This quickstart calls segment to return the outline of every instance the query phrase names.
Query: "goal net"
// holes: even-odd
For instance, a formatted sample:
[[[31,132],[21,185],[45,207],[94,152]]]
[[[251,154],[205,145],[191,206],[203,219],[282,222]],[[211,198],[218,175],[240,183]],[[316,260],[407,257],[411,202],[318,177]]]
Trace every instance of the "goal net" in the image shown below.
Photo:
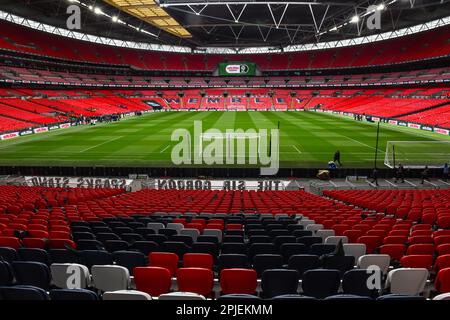
[[[439,168],[450,161],[450,141],[388,141],[386,147],[385,159],[384,163],[387,167],[392,168],[401,164],[405,167],[414,168],[421,168],[427,166],[431,168]]]

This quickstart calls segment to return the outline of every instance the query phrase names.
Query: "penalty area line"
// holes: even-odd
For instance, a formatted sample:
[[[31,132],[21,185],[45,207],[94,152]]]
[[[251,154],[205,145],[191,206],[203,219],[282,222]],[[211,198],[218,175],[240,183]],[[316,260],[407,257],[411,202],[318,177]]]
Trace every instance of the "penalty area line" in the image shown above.
[[[300,154],[302,154],[302,152],[294,145],[290,145]]]
[[[164,153],[168,148],[170,148],[171,145],[169,145],[171,144],[167,145],[164,149],[160,151],[160,153]]]

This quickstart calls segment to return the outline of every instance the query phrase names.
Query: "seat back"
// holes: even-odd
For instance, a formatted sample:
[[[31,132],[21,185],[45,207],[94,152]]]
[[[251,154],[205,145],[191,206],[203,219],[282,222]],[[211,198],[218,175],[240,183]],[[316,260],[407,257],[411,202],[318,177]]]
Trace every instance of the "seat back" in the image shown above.
[[[139,267],[135,268],[134,273],[134,280],[136,285],[136,289],[139,291],[145,292],[152,296],[158,296],[165,293],[169,293],[171,286],[171,275],[169,270],[165,268],[151,266],[153,267]]]
[[[49,297],[47,293],[44,289],[37,287],[25,285],[17,285],[12,287],[4,287],[0,288],[0,296],[3,300],[22,301],[42,301],[49,300]]]
[[[235,269],[233,268],[245,269],[249,267],[248,257],[246,255],[240,254],[221,254],[218,258],[218,269],[219,273],[224,269]]]
[[[50,285],[51,278],[50,271],[47,265],[42,263],[36,262],[30,262],[14,261],[12,265],[17,284],[21,285],[25,285],[32,286],[48,290]]]
[[[142,267],[147,265],[147,260],[146,256],[142,253],[141,252],[127,251],[117,251],[113,253],[112,257],[116,264],[123,267],[127,268],[131,276],[132,274],[133,276],[133,271],[135,267]],[[104,290],[107,291],[113,291],[111,290]]]
[[[390,287],[390,292],[394,294],[413,295],[420,295],[424,290],[427,279],[429,273],[427,269],[421,268],[399,268],[393,270],[389,272],[386,283],[386,287]]]
[[[314,255],[308,255],[304,254],[306,255],[292,255],[288,262],[288,268],[293,270],[297,270],[300,278],[302,278],[304,274],[306,271],[315,269],[320,267],[320,260],[318,256]]]
[[[179,268],[176,272],[178,289],[183,292],[191,292],[205,296],[209,296],[211,294],[213,287],[213,273],[211,269],[199,268]]]
[[[214,260],[213,262],[213,256],[209,254],[199,253],[188,253],[184,255],[183,260],[183,266],[186,268],[192,268],[194,267],[199,268],[203,268],[211,270],[213,269]]]
[[[342,281],[342,285],[343,291],[346,294],[365,296],[373,298],[377,297],[379,292],[382,288],[381,287],[381,273],[373,273],[368,270],[364,269],[353,269],[355,270],[350,270],[344,273]],[[374,288],[369,288],[368,284],[369,282],[374,284]],[[376,284],[380,284],[380,288],[376,288]],[[378,279],[373,278],[378,276]]]
[[[89,269],[85,266],[80,264],[70,263],[53,263],[50,267],[53,283],[57,287],[63,289],[82,289],[86,288],[90,286],[90,276]],[[72,275],[76,275],[75,277]]]
[[[220,282],[221,290],[224,295],[231,294],[253,294],[256,292],[257,282],[257,274],[255,270],[250,269],[236,268],[230,269],[223,269],[220,273]]]
[[[304,295],[310,296],[321,299],[325,298],[325,297],[337,294],[339,288],[340,282],[340,273],[338,270],[326,269],[318,269],[314,270],[310,270],[306,271],[303,276],[302,286]]]
[[[261,284],[262,292],[263,297],[270,298],[281,295],[288,294],[296,294],[298,289],[299,279],[299,274],[296,270],[274,269],[266,270],[262,275],[262,280]]]
[[[9,262],[4,261],[0,261],[0,286],[11,286],[13,282],[14,278],[13,270]]]
[[[363,269],[367,269],[372,266],[374,265],[378,266],[383,274],[386,274],[388,270],[390,263],[390,256],[385,254],[367,254],[369,255],[364,255],[359,258],[357,264],[358,268]]]
[[[152,252],[149,256],[149,262],[150,266],[160,267],[165,268],[169,270],[171,276],[174,276],[176,271],[178,267],[179,258],[176,254],[167,252]]]
[[[96,265],[92,267],[92,278],[95,288],[104,292],[108,291],[112,291],[125,290],[129,288],[130,282],[130,274],[127,268],[122,266],[114,265]]]

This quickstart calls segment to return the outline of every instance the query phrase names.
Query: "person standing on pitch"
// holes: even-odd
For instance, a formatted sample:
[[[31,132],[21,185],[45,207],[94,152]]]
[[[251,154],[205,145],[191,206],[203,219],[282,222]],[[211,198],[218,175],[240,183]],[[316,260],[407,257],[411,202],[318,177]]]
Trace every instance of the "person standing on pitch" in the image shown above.
[[[341,155],[340,156],[340,152],[341,151],[337,150],[334,155],[333,163],[334,161],[334,163],[338,163],[340,167],[341,166],[342,166],[340,159]]]
[[[396,171],[395,182],[396,184],[398,179],[401,179],[401,182],[404,183],[405,181],[405,175],[404,168],[402,164],[399,164],[399,165]]]
[[[378,172],[377,168],[374,168],[372,172],[372,183],[375,183],[376,186],[379,186],[378,181]]]
[[[449,167],[448,163],[445,163],[443,169],[443,175],[442,177],[445,182],[447,182],[449,175]]]
[[[429,171],[428,166],[425,166],[425,167],[421,174],[422,179],[421,184],[424,184],[424,181],[427,180],[427,181],[429,180],[428,175],[429,175]]]

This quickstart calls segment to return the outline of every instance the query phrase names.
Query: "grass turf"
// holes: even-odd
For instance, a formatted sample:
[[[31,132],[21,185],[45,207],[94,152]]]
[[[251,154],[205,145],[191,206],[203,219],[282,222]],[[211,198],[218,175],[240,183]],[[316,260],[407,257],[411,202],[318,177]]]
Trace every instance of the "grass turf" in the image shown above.
[[[151,114],[114,123],[94,126],[82,126],[0,142],[0,165],[67,166],[115,166],[130,167],[137,166],[156,167],[173,166],[171,159],[171,149],[177,142],[171,142],[171,134],[175,129],[186,128],[192,132],[194,120],[202,120],[203,130],[214,128],[224,131],[228,129],[274,129],[280,120],[280,167],[289,168],[317,168],[326,167],[327,162],[331,160],[335,151],[340,149],[343,166],[349,168],[373,168],[376,137],[376,124],[357,122],[349,118],[314,112],[164,112]],[[383,167],[387,141],[428,141],[439,140],[450,141],[449,137],[412,129],[396,127],[384,124],[381,126],[378,159],[378,166]]]

